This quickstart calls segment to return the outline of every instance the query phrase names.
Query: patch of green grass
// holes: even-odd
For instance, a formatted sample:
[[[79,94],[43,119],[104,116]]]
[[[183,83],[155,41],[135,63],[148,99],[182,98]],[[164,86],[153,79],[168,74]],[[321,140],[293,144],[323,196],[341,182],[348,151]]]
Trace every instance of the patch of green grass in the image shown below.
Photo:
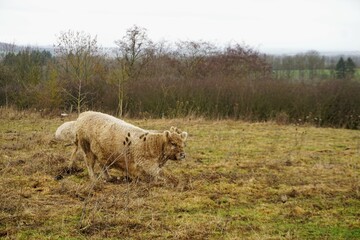
[[[273,72],[273,76],[276,77],[284,77],[289,78],[295,80],[308,80],[312,78],[315,79],[330,79],[335,78],[335,70],[327,69],[320,69],[312,70],[306,69],[304,70],[276,70]],[[356,80],[360,80],[360,68],[356,68],[355,70],[354,79]]]
[[[300,220],[301,221],[294,222],[288,223],[290,222],[284,222],[280,224],[276,227],[278,234],[286,236],[287,233],[293,233],[294,237],[298,239],[359,239],[360,235],[359,229],[352,229],[347,226],[328,226],[320,225],[317,223]]]

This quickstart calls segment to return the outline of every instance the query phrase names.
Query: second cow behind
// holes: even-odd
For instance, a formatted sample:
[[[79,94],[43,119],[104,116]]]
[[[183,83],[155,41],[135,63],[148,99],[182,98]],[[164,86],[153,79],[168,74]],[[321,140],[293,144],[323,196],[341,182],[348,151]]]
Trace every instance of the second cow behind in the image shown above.
[[[92,180],[96,179],[94,172],[94,167],[97,161],[101,168],[103,176],[108,180],[110,179],[108,172],[108,168],[115,168],[123,171],[131,178],[150,179],[159,176],[161,169],[168,160],[181,160],[185,158],[184,148],[187,137],[187,133],[173,128],[169,131],[160,132],[148,131],[135,126],[124,121],[103,113],[89,111],[80,114],[74,125],[76,137],[75,143],[76,145],[73,156],[80,147],[84,152],[89,175]]]

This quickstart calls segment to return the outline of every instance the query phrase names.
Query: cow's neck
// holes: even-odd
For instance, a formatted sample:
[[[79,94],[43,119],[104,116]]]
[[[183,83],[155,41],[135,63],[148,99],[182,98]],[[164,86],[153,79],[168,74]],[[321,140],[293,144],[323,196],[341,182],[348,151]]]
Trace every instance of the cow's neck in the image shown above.
[[[168,159],[166,155],[164,154],[165,142],[166,141],[163,134],[161,133],[151,133],[147,135],[147,138],[145,142],[146,146],[146,150],[147,154],[150,154],[152,158],[153,157],[157,158],[157,160],[159,167],[161,167],[166,163]]]
[[[159,157],[158,159],[158,163],[160,168],[164,166],[168,159],[168,158],[164,153],[164,145],[166,144],[163,144],[162,148],[162,152]]]

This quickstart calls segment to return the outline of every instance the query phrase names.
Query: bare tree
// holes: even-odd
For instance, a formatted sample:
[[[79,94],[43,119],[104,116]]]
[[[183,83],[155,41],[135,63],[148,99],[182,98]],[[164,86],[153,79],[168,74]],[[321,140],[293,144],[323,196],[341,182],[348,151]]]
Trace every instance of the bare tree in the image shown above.
[[[177,58],[179,61],[179,71],[184,77],[188,79],[197,74],[201,75],[201,72],[199,68],[201,64],[205,62],[206,58],[211,56],[218,51],[215,46],[208,42],[200,41],[194,42],[196,41],[181,41],[176,43],[177,48],[175,53]]]
[[[97,38],[83,32],[76,32],[69,30],[66,32],[61,32],[57,40],[57,44],[55,46],[55,51],[58,57],[58,65],[61,69],[60,73],[65,81],[68,81],[70,86],[63,90],[71,97],[71,102],[76,104],[75,105],[79,114],[83,106],[85,105],[87,96],[89,93],[84,90],[84,88],[89,82],[94,74],[94,67],[97,62],[96,56],[100,54],[100,49],[97,44]]]
[[[16,43],[1,43],[0,46],[0,59],[4,58],[7,54],[12,53],[14,54],[16,52],[17,48],[18,47],[14,44]]]
[[[143,68],[148,62],[150,58],[152,51],[153,47],[153,43],[149,39],[147,35],[147,31],[145,28],[141,28],[135,25],[131,28],[127,30],[125,36],[120,40],[115,41],[115,43],[118,47],[117,52],[117,66],[113,76],[113,81],[116,85],[118,89],[118,103],[117,112],[118,116],[122,116],[124,112],[124,100],[126,92],[126,83],[130,80],[134,80],[139,75]]]
[[[324,68],[325,66],[324,61],[325,63],[324,57],[321,57],[319,52],[312,50],[307,52],[306,52],[304,56],[305,56],[305,63],[306,68],[309,72],[309,79],[314,79],[318,72],[321,72]]]

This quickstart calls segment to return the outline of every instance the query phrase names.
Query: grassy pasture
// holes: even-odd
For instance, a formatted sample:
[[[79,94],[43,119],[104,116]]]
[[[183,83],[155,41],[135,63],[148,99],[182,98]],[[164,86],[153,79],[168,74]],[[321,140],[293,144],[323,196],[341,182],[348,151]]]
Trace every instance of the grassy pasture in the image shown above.
[[[316,79],[330,79],[335,78],[335,70],[331,69],[317,69],[313,70],[305,69],[303,70],[275,70],[273,71],[273,75],[274,77],[283,78],[287,78],[295,80],[308,80],[313,78]],[[360,68],[356,68],[355,70],[354,79],[356,80],[360,80]]]
[[[58,117],[42,117],[38,114],[0,109],[0,238],[5,239],[360,239],[360,131],[314,127],[308,126],[278,125],[274,123],[249,123],[238,121],[214,121],[182,119],[127,120],[132,123],[147,129],[168,129],[173,125],[189,132],[187,148],[187,159],[181,162],[168,162],[164,169],[174,180],[167,183],[122,182],[90,184],[84,162],[78,163],[84,170],[69,175],[65,171],[72,149],[52,140],[57,127],[64,121],[75,119],[74,115],[62,120]],[[120,172],[114,170],[111,174],[121,176]]]

